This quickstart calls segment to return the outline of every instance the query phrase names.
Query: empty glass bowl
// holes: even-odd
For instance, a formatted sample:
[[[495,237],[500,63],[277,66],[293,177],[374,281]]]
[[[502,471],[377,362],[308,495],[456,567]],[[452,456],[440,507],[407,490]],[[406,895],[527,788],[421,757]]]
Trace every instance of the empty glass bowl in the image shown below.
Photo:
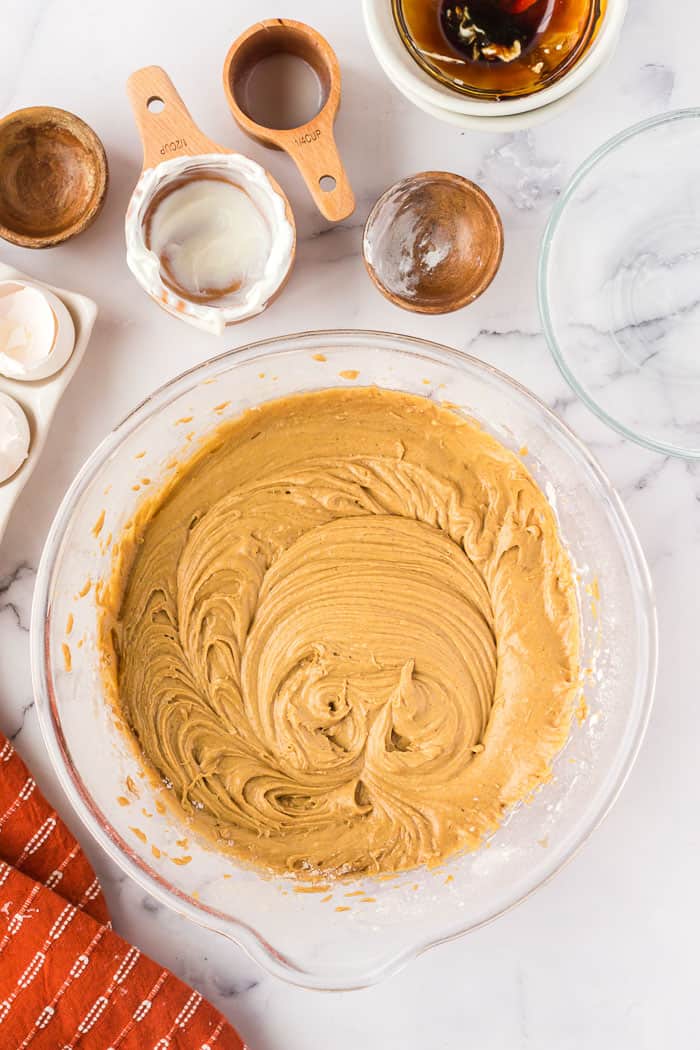
[[[81,470],[62,503],[49,534],[38,575],[32,619],[32,661],[35,692],[44,739],[64,789],[87,829],[116,863],[152,895],[190,919],[236,941],[273,974],[304,986],[328,990],[374,984],[432,945],[472,930],[511,907],[556,872],[583,842],[613,802],[633,763],[650,711],[655,673],[656,633],[653,601],[643,555],[622,505],[595,461],[569,430],[527,390],[487,365],[455,350],[403,336],[366,332],[324,332],[278,338],[226,354],[187,372],[152,394],[107,437]],[[299,892],[298,881],[263,876],[197,838],[185,822],[164,806],[117,723],[102,686],[96,637],[96,585],[111,573],[110,533],[117,538],[138,505],[222,420],[275,397],[351,383],[396,389],[452,403],[521,455],[553,505],[576,569],[588,719],[574,723],[568,744],[554,765],[553,780],[518,809],[480,851],[453,858],[437,870],[417,870],[388,881],[367,879],[331,884],[322,892]],[[64,646],[71,647],[72,661],[65,661]]]
[[[624,131],[597,150],[577,171],[550,218],[542,245],[539,270],[539,302],[545,334],[556,362],[576,393],[602,419],[620,433],[653,450],[689,458],[700,458],[700,181],[697,174],[700,151],[700,109],[687,109],[655,117]]]

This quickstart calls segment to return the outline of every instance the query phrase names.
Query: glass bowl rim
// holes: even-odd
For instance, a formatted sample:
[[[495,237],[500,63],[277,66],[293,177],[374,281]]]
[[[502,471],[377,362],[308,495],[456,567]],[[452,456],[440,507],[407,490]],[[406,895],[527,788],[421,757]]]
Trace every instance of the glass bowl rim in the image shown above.
[[[64,496],[52,522],[38,568],[31,613],[30,646],[32,681],[41,733],[55,773],[72,807],[89,833],[110,859],[145,891],[182,916],[233,941],[270,974],[299,987],[324,991],[355,990],[376,984],[428,950],[485,926],[518,905],[557,874],[578,852],[611,809],[631,771],[645,735],[653,703],[658,657],[658,636],[656,608],[650,573],[637,534],[618,494],[593,455],[567,425],[548,406],[522,384],[486,362],[457,349],[408,335],[361,329],[330,329],[294,333],[249,343],[214,356],[171,378],[152,392],[114,426],[82,465]],[[302,967],[276,950],[265,937],[243,920],[215,911],[153,874],[132,850],[124,848],[70,761],[61,728],[55,716],[49,649],[47,643],[52,581],[65,532],[71,524],[76,505],[109,457],[138,426],[191,388],[200,379],[214,377],[239,362],[243,364],[275,352],[288,355],[313,350],[318,344],[343,346],[343,341],[371,347],[378,344],[418,359],[466,367],[492,377],[535,406],[580,457],[606,495],[625,540],[628,554],[643,599],[638,608],[647,647],[647,665],[636,724],[617,774],[594,812],[589,814],[557,861],[513,900],[453,932],[422,939],[375,966],[353,982],[327,977]]]
[[[700,107],[688,107],[657,114],[636,123],[615,134],[598,147],[579,165],[553,208],[542,236],[537,271],[537,297],[540,316],[547,345],[560,371],[573,391],[595,415],[616,432],[649,450],[691,461],[700,460],[700,449],[681,448],[671,443],[649,437],[629,427],[604,410],[579,381],[567,362],[567,358],[559,345],[550,313],[550,299],[547,287],[551,251],[558,228],[567,206],[584,180],[599,164],[629,141],[658,127],[700,118]]]

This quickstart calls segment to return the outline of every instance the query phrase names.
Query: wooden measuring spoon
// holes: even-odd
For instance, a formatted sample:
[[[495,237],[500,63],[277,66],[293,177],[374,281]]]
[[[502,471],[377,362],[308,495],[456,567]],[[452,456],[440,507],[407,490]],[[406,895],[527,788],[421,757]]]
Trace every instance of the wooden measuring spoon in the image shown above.
[[[287,197],[272,176],[255,162],[214,142],[199,130],[166,72],[157,65],[137,70],[127,80],[127,90],[143,146],[143,163],[142,172],[128,207],[126,220],[127,260],[132,271],[145,291],[169,312],[207,330],[218,332],[222,326],[244,320],[266,308],[280,292],[286,283],[294,261],[296,239],[294,217]],[[242,169],[255,172],[270,207],[280,214],[280,200],[288,224],[281,222],[285,230],[281,248],[283,264],[279,276],[260,289],[261,299],[244,310],[221,303],[196,301],[163,284],[161,276],[154,274],[153,267],[144,261],[147,240],[144,225],[145,201],[153,199],[164,180],[171,180],[167,167],[161,176],[158,168],[163,162],[192,158],[192,177],[202,177],[206,165],[197,167],[198,158],[212,158],[208,166],[216,164],[218,177],[227,178],[230,170],[230,180],[246,189]]]
[[[165,160],[180,156],[196,156],[202,154],[231,152],[215,143],[202,133],[192,119],[182,99],[165,71],[159,66],[149,66],[135,72],[127,79],[127,90],[143,147],[143,171],[150,169]]]
[[[340,102],[341,89],[340,70],[336,55],[324,37],[311,27],[296,21],[278,18],[256,23],[239,36],[230,48],[224,64],[223,79],[228,102],[235,120],[244,132],[264,145],[286,151],[295,162],[317,206],[326,219],[336,222],[346,218],[354,211],[355,199],[334,140],[334,125]],[[279,129],[258,124],[246,110],[244,86],[253,68],[264,58],[280,53],[293,55],[308,63],[317,75],[321,86],[323,102],[318,113],[306,123],[290,129]]]
[[[203,154],[242,155],[237,152],[223,147],[204,135],[193,120],[182,99],[165,70],[157,66],[149,66],[134,72],[127,81],[127,90],[143,147],[143,158],[142,173],[156,166],[163,161],[178,157],[196,157]],[[264,172],[275,190],[284,200],[288,219],[294,226],[294,219],[289,202],[283,190],[269,172]]]

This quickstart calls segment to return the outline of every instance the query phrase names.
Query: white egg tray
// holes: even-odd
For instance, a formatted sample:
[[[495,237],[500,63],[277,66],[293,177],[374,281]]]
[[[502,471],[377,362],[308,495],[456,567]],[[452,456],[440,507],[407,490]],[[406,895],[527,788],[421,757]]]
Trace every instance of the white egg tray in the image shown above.
[[[64,392],[78,369],[88,344],[97,314],[97,305],[88,297],[53,286],[40,281],[0,261],[0,281],[12,280],[27,281],[39,287],[47,288],[60,298],[70,312],[75,328],[75,345],[71,356],[61,370],[48,378],[33,381],[13,380],[0,375],[0,391],[14,398],[24,410],[30,426],[31,439],[28,457],[10,479],[0,483],[0,543],[13,507],[34,469],[43,449],[56,409]]]

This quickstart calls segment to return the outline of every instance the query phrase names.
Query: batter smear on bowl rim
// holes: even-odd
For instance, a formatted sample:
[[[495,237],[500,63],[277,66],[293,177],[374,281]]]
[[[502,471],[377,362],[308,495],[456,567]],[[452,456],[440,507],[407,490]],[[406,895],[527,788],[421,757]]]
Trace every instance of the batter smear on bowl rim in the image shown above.
[[[382,874],[438,863],[458,851],[476,849],[513,806],[550,777],[552,761],[567,739],[580,688],[578,615],[571,567],[551,507],[520,459],[478,426],[422,397],[372,388],[326,390],[270,401],[225,424],[140,510],[119,544],[113,577],[103,591],[102,647],[105,669],[119,710],[152,772],[172,785],[175,802],[198,829],[240,858],[274,872],[327,875]]]

